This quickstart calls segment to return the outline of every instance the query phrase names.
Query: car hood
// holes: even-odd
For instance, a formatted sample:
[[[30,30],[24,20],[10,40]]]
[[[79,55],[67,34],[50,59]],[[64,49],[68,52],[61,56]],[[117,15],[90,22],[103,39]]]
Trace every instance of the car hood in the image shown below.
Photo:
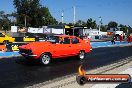
[[[52,43],[49,42],[33,42],[25,45],[19,46],[19,48],[24,49],[29,49],[33,48],[37,46],[39,47],[40,46],[48,45]]]

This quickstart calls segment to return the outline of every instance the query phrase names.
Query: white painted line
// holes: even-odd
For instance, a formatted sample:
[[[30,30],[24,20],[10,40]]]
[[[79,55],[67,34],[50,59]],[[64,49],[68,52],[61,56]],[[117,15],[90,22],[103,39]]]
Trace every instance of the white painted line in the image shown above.
[[[120,84],[95,84],[97,85],[90,87],[93,88],[114,88]]]

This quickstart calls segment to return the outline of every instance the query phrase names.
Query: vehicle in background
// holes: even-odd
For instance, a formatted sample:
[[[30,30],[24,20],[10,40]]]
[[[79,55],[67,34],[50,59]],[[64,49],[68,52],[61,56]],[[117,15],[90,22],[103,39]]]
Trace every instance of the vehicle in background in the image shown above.
[[[22,45],[29,44],[27,43],[33,42],[40,41],[38,42],[47,41],[51,41],[51,37],[55,34],[50,34],[36,33],[13,33],[12,37],[13,36],[14,39],[15,37],[15,42],[11,43],[10,43],[5,47],[7,47],[7,51],[19,51],[19,48],[18,47]]]
[[[51,37],[50,38],[47,42],[33,42],[26,45],[19,46],[19,53],[23,56],[28,59],[31,59],[40,60],[40,62],[44,65],[48,65],[51,61],[52,60],[58,58],[63,58],[71,56],[78,56],[79,59],[82,60],[85,58],[85,54],[90,52],[91,48],[90,42],[87,42],[79,38],[74,36],[59,35],[55,35]],[[53,41],[48,41],[51,40]]]
[[[35,36],[33,34],[29,33],[13,33],[13,38],[15,38],[15,42],[35,42],[36,40]]]
[[[31,42],[40,41],[44,41],[48,40],[49,37],[54,35],[55,34],[51,34],[37,33],[32,33],[26,32],[28,33],[14,33],[13,36],[15,38],[15,42]]]
[[[15,38],[13,38],[9,36],[4,33],[0,33],[0,43],[8,45],[6,44],[11,43],[15,41]]]
[[[14,42],[10,43],[5,47],[7,47],[7,51],[19,51],[19,48],[18,47],[22,45],[28,44],[29,42],[33,42],[37,41],[37,39],[33,34],[29,33],[13,33],[12,35],[15,40]]]
[[[51,37],[55,35],[54,34],[50,34],[38,33],[31,33],[36,37],[37,41],[46,41],[50,40]]]

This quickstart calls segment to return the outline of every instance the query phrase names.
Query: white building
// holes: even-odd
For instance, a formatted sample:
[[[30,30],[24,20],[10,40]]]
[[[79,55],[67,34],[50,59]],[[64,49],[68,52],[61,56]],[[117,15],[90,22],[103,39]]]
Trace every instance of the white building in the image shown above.
[[[111,32],[115,35],[123,35],[124,34],[123,31],[120,31],[120,28],[109,28],[111,29],[106,31],[109,32]]]
[[[18,26],[11,26],[11,32],[18,32]]]

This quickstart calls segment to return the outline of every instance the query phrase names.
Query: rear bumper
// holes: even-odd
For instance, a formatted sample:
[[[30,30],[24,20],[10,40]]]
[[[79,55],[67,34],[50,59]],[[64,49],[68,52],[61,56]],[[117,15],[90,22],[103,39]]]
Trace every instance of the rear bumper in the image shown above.
[[[38,56],[34,54],[30,54],[22,53],[19,52],[22,56],[27,57],[36,57]]]
[[[28,56],[34,57],[38,56],[36,55],[30,55]]]

